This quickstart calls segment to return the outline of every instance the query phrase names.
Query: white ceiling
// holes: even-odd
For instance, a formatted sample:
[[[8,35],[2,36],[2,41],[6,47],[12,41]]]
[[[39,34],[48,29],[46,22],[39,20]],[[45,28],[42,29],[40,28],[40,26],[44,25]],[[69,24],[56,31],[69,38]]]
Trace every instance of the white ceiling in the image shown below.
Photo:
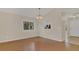
[[[34,17],[38,16],[39,12],[38,8],[0,8],[0,11],[3,12],[11,13],[21,15],[21,16]],[[44,16],[49,13],[49,12],[54,10],[54,11],[58,10],[56,11],[64,12],[68,14],[69,13],[78,13],[79,15],[79,8],[41,8],[40,11],[41,15]]]
[[[39,13],[37,12],[39,12],[38,8],[0,8],[0,11],[5,12],[12,13],[24,16],[32,17],[36,17]],[[42,8],[41,7],[40,12],[43,17],[45,15],[53,9],[51,8]]]

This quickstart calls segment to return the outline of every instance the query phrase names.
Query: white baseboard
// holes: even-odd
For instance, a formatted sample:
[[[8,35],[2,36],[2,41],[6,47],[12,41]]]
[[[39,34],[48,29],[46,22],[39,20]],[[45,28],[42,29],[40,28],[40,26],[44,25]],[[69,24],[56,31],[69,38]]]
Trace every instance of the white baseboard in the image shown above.
[[[62,42],[65,40],[60,40],[56,38],[49,38],[45,36],[40,36],[40,37],[48,39],[57,41]]]
[[[0,43],[3,43],[13,41],[19,40],[26,39],[37,37],[38,36],[34,36],[32,37],[20,38],[11,39],[7,39],[0,41]]]
[[[79,37],[79,36],[74,35],[70,35],[70,36],[75,37]]]
[[[36,37],[40,37],[48,39],[57,41],[62,42],[64,41],[62,40],[61,40],[54,38],[50,38],[42,36],[34,36],[30,37],[23,37],[25,38],[21,37],[23,38],[20,37],[20,38],[8,39],[7,39],[0,41],[0,43],[3,43],[13,41],[19,40],[32,38]]]

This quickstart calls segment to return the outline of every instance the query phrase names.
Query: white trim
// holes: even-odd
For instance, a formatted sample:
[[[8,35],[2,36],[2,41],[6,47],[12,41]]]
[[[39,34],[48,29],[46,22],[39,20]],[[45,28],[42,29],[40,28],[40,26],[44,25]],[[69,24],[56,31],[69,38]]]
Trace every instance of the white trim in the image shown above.
[[[8,39],[0,41],[0,43],[2,43],[14,41],[18,40],[27,39],[37,37],[39,36],[34,36],[32,37],[24,38],[20,38],[12,39]]]
[[[45,38],[51,40],[60,41],[58,42],[63,42],[65,40],[61,40],[56,38],[49,38],[44,36],[40,36],[40,37]]]
[[[32,37],[24,38],[20,38],[12,39],[8,39],[0,41],[0,43],[2,43],[14,41],[19,40],[32,38],[36,37],[40,37],[45,38],[51,40],[60,41],[58,42],[63,42],[63,40],[61,40],[54,38],[50,39],[52,38],[49,38],[41,36],[34,36]]]

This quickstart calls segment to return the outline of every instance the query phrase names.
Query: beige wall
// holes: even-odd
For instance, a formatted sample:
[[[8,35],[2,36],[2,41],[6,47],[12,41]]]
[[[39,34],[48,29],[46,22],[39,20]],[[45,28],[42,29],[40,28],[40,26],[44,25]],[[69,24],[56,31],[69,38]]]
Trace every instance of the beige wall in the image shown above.
[[[39,25],[40,29],[40,36],[46,38],[59,41],[63,41],[63,36],[62,38],[63,34],[63,28],[62,24],[63,26],[62,19],[61,12],[57,11],[50,11],[52,12],[48,13],[49,14],[45,16],[43,21],[42,19],[40,22],[40,27]],[[44,29],[44,28],[46,24],[51,24],[51,27],[53,28],[49,29]]]
[[[37,24],[36,26],[36,20],[32,19],[33,18],[24,17],[13,14],[6,13],[2,12],[0,12],[0,41],[2,41],[13,40],[26,38],[33,37],[37,36],[36,28]],[[35,26],[35,29],[33,30],[25,31],[23,30],[22,21],[24,20],[29,21],[33,21]]]
[[[44,18],[44,20],[37,20],[37,21],[34,19],[30,18],[17,15],[8,13],[0,12],[0,39],[1,43],[3,41],[11,40],[9,41],[13,40],[27,38],[32,37],[39,36],[50,39],[59,41],[63,41],[63,33],[62,18],[61,13],[58,11],[51,11],[51,12],[47,14]],[[25,21],[23,20],[29,21],[33,21],[34,23],[35,28],[34,26],[35,29],[34,30],[30,30],[26,31],[23,30],[22,21]],[[44,28],[46,24],[51,24],[52,28],[50,29],[44,29]]]

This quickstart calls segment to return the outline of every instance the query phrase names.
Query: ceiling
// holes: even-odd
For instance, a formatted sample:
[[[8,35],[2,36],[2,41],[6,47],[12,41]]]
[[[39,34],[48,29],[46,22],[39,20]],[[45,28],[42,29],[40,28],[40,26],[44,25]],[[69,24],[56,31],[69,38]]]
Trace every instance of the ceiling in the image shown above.
[[[5,12],[17,14],[23,16],[32,17],[36,17],[39,13],[39,12],[38,8],[0,8],[1,13],[2,12]],[[51,8],[42,8],[40,9],[40,13],[43,17],[45,15],[53,9]]]
[[[3,12],[11,13],[23,16],[32,17],[34,17],[38,16],[39,12],[38,8],[0,8],[0,11]],[[69,13],[78,14],[79,14],[79,8],[41,8],[40,10],[40,14],[43,16],[47,15],[48,13],[52,11],[57,11],[55,10],[62,12],[69,14]]]

